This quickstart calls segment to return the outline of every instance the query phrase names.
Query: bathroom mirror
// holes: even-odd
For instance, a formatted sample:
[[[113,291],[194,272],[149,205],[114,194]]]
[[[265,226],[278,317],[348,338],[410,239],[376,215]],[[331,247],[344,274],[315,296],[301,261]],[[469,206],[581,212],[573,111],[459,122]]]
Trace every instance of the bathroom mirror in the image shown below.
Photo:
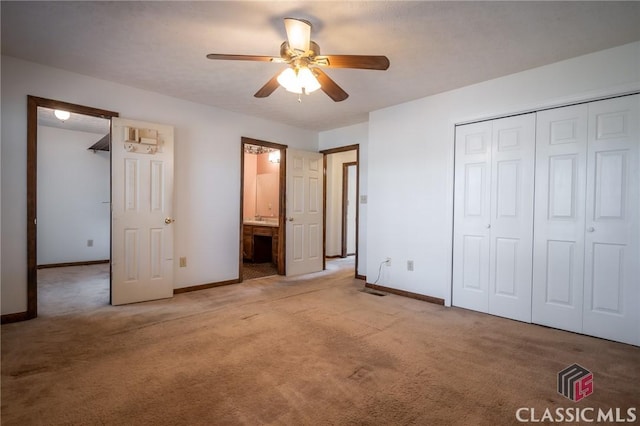
[[[279,216],[280,183],[280,166],[279,162],[271,161],[270,156],[273,152],[279,152],[272,149],[249,145],[245,145],[244,162],[244,186],[243,191],[244,195],[243,216],[244,220],[269,219],[277,220]]]
[[[276,172],[271,172],[256,175],[256,216],[264,217],[265,218],[278,217],[279,183],[279,174]]]

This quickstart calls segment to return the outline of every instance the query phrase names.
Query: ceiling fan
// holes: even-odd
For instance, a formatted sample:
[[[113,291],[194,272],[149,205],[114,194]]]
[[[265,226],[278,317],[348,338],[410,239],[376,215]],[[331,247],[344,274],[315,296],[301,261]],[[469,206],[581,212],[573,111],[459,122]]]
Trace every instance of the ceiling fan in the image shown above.
[[[380,70],[387,70],[390,64],[387,56],[353,55],[320,55],[320,48],[311,38],[311,23],[305,20],[293,18],[284,18],[287,40],[280,45],[280,57],[249,55],[221,54],[208,54],[207,58],[214,60],[234,60],[257,61],[284,63],[290,65],[285,70],[280,72],[273,77],[253,95],[259,98],[267,97],[281,85],[288,91],[299,94],[307,94],[320,89],[336,102],[344,101],[349,95],[320,68],[346,68]]]

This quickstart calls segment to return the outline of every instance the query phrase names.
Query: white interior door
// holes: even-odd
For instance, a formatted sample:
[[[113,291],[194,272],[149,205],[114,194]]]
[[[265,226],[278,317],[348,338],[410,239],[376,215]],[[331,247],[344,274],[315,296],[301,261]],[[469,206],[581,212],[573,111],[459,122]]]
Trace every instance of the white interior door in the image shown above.
[[[356,230],[357,222],[356,224],[357,188],[356,184],[357,178],[357,165],[351,165],[346,169],[348,170],[347,185],[347,195],[346,218],[346,247],[347,255],[355,254],[356,250]]]
[[[584,104],[539,112],[537,116],[536,147],[535,230],[533,284],[532,319],[534,323],[582,333],[583,300],[586,169],[588,106]]]
[[[491,164],[491,236],[489,260],[489,313],[531,323],[531,293],[533,230],[534,159],[535,153],[535,113],[493,120]]]
[[[482,312],[488,312],[489,254],[490,238],[491,145],[492,122],[482,122],[457,127],[455,141],[454,235],[453,276],[453,290],[452,299],[453,305]]]
[[[455,166],[453,283],[453,305],[527,322],[531,322],[531,292],[535,127],[535,113],[456,127]]]
[[[636,95],[596,102],[589,104],[589,125],[588,136],[585,253],[585,289],[583,331],[588,334],[634,344],[640,344],[640,210],[639,206],[640,190],[640,166],[639,162],[640,138],[639,126],[640,118],[640,95]]]
[[[173,293],[173,227],[172,223],[173,163],[173,127],[118,118],[113,118],[111,140],[112,172],[112,304],[116,305],[172,297]]]
[[[323,266],[322,257],[323,205],[322,154],[298,150],[286,149],[286,156],[286,275],[296,275],[321,271]]]

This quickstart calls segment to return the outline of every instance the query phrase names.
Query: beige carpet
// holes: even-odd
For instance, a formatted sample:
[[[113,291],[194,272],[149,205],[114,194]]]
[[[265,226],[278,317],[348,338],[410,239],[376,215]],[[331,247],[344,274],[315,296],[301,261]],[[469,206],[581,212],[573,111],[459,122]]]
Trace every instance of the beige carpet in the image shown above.
[[[1,409],[2,425],[210,425],[214,424],[353,425],[487,425],[516,424],[515,412],[519,407],[534,407],[538,418],[545,409],[585,407],[626,409],[640,405],[640,348],[522,323],[455,308],[447,308],[393,295],[378,297],[361,291],[364,282],[352,279],[353,265],[330,262],[330,270],[300,278],[269,277],[240,284],[178,295],[172,299],[118,307],[107,306],[102,295],[84,306],[80,300],[87,295],[69,293],[58,308],[51,308],[36,320],[2,326]],[[576,404],[556,392],[556,373],[574,362],[582,365],[594,373],[594,393]]]
[[[243,280],[247,280],[271,276],[278,274],[277,268],[274,264],[270,262],[261,263],[257,263],[243,262]]]

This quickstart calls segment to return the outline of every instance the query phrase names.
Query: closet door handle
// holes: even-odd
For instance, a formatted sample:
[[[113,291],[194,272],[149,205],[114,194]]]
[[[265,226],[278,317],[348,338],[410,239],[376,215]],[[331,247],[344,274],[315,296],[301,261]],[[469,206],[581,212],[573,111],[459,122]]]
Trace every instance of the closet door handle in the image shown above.
[[[594,232],[595,230],[595,228],[593,227],[588,227],[587,230],[587,232]]]
[[[491,227],[491,224],[487,224],[486,227],[488,229],[492,228]]]

